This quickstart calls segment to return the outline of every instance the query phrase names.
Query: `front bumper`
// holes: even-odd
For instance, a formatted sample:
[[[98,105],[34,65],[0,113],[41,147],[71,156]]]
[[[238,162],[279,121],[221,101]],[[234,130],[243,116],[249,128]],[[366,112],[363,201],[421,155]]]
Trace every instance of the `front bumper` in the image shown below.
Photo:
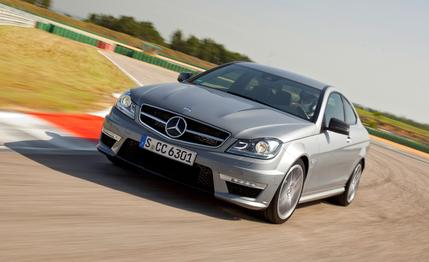
[[[145,134],[162,141],[188,149],[197,152],[197,156],[194,165],[208,167],[211,171],[211,175],[213,176],[212,191],[217,198],[236,204],[249,209],[258,210],[267,208],[276,191],[283,178],[288,166],[285,166],[285,161],[281,161],[284,149],[275,158],[268,160],[256,159],[234,155],[224,152],[236,140],[231,138],[218,148],[210,148],[186,144],[176,140],[166,138],[146,128],[137,121],[129,118],[113,107],[111,112],[106,118],[103,127],[103,133],[109,137],[111,142],[107,143],[101,139],[97,146],[98,150],[107,155],[117,157],[127,162],[137,164],[121,154],[121,148],[130,141],[140,141],[142,135]],[[142,168],[162,176],[166,175],[149,169],[144,166],[136,164]],[[160,156],[159,155],[163,163],[172,163]],[[185,176],[186,174],[179,174],[176,176]],[[170,174],[169,178],[173,178]]]

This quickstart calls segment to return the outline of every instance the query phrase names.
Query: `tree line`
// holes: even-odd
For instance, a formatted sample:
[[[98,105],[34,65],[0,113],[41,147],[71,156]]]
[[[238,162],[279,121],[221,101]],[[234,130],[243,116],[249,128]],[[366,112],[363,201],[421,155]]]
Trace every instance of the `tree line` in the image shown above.
[[[170,47],[171,49],[176,50],[212,63],[219,64],[235,61],[251,61],[248,56],[228,50],[221,44],[209,38],[200,39],[193,35],[185,38],[181,30],[174,31],[168,44],[151,22],[145,21],[138,21],[129,16],[121,16],[117,18],[111,15],[95,14],[90,14],[86,20],[86,21],[117,31],[131,35],[146,41],[161,45]]]
[[[170,48],[199,58],[216,64],[220,64],[229,62],[234,61],[251,61],[249,57],[245,55],[227,50],[222,44],[220,44],[209,38],[200,39],[193,35],[191,35],[185,39],[183,35],[182,31],[178,30],[173,33],[170,43]]]
[[[151,42],[156,44],[165,45],[164,39],[162,38],[160,34],[151,22],[143,21],[135,21],[134,17],[128,16],[121,16],[118,18],[110,15],[106,15],[90,14],[86,21],[92,23],[108,28],[112,30],[120,32],[131,35],[146,41]]]

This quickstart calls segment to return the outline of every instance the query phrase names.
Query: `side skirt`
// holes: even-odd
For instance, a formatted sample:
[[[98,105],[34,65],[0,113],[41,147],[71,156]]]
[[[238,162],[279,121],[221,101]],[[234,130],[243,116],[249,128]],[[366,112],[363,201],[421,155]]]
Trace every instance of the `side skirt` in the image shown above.
[[[342,187],[340,188],[334,189],[322,192],[312,194],[304,196],[301,197],[299,202],[300,204],[317,200],[327,198],[333,196],[338,195],[344,192],[346,188]]]

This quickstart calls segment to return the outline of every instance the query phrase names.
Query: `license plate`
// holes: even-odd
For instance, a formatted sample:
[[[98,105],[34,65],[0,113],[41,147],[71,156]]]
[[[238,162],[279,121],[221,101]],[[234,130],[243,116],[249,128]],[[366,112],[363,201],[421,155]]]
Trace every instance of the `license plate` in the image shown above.
[[[192,166],[197,155],[197,153],[186,149],[169,144],[158,140],[149,136],[143,135],[140,142],[140,147],[147,150],[163,156],[177,161],[188,165]]]

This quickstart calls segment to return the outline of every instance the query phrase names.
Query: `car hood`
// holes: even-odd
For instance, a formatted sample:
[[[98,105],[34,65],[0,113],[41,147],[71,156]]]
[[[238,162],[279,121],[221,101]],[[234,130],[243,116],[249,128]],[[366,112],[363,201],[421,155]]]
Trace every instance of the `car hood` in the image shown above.
[[[239,138],[275,137],[285,141],[289,141],[302,137],[311,135],[314,131],[315,124],[271,108],[253,101],[217,90],[189,84],[177,83],[147,86],[138,88],[131,90],[132,99],[139,105],[147,104],[163,108],[218,127],[230,132],[234,137]]]

